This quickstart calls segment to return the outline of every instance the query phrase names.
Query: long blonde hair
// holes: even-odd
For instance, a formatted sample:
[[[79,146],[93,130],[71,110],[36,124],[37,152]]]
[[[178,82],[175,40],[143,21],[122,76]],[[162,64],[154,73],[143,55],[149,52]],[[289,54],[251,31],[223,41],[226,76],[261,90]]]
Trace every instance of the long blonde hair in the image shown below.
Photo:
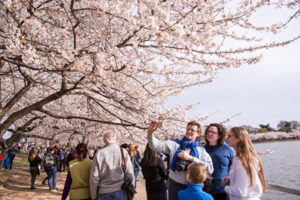
[[[266,183],[265,181],[263,168],[261,160],[254,148],[248,132],[247,130],[241,127],[235,127],[230,130],[233,134],[235,138],[239,138],[240,140],[235,149],[236,151],[236,157],[237,157],[241,160],[244,167],[250,179],[250,186],[253,186],[253,173],[252,169],[256,169],[254,166],[256,159],[259,163],[259,167],[258,174],[262,187],[264,194],[266,191]]]
[[[129,155],[132,157],[136,155],[136,150],[134,145],[133,144],[129,144],[128,151]]]

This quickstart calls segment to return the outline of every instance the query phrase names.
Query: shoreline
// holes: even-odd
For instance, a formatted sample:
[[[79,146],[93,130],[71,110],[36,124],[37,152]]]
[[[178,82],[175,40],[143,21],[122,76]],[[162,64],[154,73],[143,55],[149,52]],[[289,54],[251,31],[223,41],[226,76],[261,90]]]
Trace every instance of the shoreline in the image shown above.
[[[255,144],[265,143],[280,142],[285,142],[296,141],[300,141],[300,138],[296,138],[292,139],[291,138],[287,139],[279,139],[265,140],[262,141],[258,140],[260,141],[256,140],[252,140],[252,143]]]

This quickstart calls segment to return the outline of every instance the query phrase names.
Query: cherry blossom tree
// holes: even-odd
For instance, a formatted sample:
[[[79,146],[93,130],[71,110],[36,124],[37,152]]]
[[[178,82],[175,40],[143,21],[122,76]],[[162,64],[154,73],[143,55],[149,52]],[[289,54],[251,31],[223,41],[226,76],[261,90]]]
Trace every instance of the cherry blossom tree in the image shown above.
[[[185,107],[179,106],[173,109],[165,107],[168,97],[179,95],[187,88],[211,82],[220,70],[259,62],[262,56],[259,50],[286,45],[300,38],[299,32],[285,40],[279,41],[275,39],[271,42],[267,40],[268,34],[280,35],[299,15],[299,0],[258,1],[196,0],[187,1],[181,0],[92,0],[1,0],[0,21],[0,120],[0,136],[2,137],[12,124],[16,125],[13,138],[5,142],[11,144],[22,137],[59,138],[65,142],[75,135],[79,135],[90,140],[99,137],[108,128],[120,133],[120,138],[142,142],[144,138],[144,131],[150,120],[164,120],[164,130],[177,134],[177,127],[184,126],[188,119],[186,111],[195,107],[197,103]],[[288,17],[272,24],[260,25],[254,24],[251,19],[259,10],[272,8],[291,13]],[[195,120],[203,120],[206,116],[199,115]]]

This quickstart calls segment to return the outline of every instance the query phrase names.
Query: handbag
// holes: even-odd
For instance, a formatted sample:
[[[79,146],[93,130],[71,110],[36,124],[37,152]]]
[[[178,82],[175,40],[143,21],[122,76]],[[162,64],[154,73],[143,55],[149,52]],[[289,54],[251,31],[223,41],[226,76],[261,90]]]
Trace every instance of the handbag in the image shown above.
[[[126,168],[126,164],[124,156],[124,153],[122,148],[120,148],[121,152],[122,160],[122,168],[124,175],[124,183],[122,184],[121,189],[125,190],[127,193],[128,198],[131,199],[132,199],[135,193],[135,189],[132,183],[132,180],[127,177],[125,172]]]

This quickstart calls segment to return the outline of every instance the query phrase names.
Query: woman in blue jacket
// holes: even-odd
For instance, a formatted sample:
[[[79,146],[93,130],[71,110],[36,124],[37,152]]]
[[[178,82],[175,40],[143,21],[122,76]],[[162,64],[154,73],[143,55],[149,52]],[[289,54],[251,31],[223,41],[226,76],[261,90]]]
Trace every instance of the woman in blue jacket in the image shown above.
[[[227,145],[224,141],[226,138],[226,129],[221,124],[213,123],[208,126],[205,131],[205,135],[207,144],[205,146],[206,151],[210,155],[213,162],[214,171],[212,175],[213,178],[212,183],[212,188],[210,192],[215,200],[229,200],[229,199],[222,185],[222,178],[227,177],[229,174],[230,167],[232,163],[234,156],[234,152],[232,148]]]

